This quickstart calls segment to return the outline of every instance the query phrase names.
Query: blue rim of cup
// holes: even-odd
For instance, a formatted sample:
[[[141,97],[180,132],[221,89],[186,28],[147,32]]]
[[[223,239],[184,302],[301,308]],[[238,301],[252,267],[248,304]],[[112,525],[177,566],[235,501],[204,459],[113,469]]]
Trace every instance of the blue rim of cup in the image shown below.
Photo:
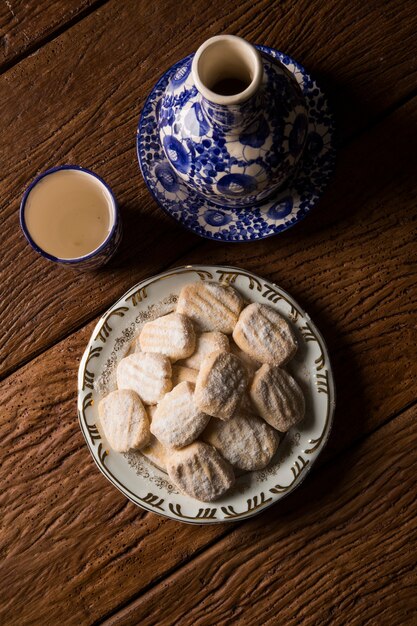
[[[63,264],[77,264],[90,259],[96,256],[105,249],[111,240],[119,225],[119,214],[118,205],[114,193],[105,181],[101,177],[91,170],[77,165],[66,164],[48,169],[38,175],[29,185],[26,189],[22,197],[19,214],[21,228],[28,242],[34,250],[42,256],[52,261]],[[30,234],[26,225],[25,218],[25,207],[27,199],[31,191],[44,177],[61,170],[73,170],[83,172],[96,178],[106,189],[109,193],[113,204],[114,212],[114,221],[112,227],[103,243],[93,251],[83,256],[66,259],[56,257],[46,252],[35,243]]]

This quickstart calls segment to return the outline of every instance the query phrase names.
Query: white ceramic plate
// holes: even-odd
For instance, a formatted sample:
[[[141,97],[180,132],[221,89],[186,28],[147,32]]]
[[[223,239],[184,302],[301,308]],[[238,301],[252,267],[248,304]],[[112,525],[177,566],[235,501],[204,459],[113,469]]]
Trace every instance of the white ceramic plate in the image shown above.
[[[102,316],[95,328],[80,363],[78,379],[78,412],[81,429],[91,454],[102,473],[133,502],[145,509],[184,522],[202,524],[239,520],[251,517],[278,501],[297,487],[305,477],[325,445],[330,431],[335,403],[335,388],[328,353],[322,337],[310,318],[287,293],[276,285],[241,269],[223,266],[202,266],[177,267],[140,282],[131,289]],[[245,299],[270,305],[286,317],[292,324],[298,336],[300,349],[288,368],[302,387],[306,398],[306,418],[287,433],[274,458],[266,469],[239,476],[232,490],[215,503],[202,503],[178,492],[166,473],[156,467],[138,451],[121,454],[111,450],[101,430],[97,410],[98,401],[107,393],[115,388],[115,369],[118,362],[128,351],[132,341],[146,321],[173,310],[181,287],[188,283],[208,280],[229,283],[238,289]]]

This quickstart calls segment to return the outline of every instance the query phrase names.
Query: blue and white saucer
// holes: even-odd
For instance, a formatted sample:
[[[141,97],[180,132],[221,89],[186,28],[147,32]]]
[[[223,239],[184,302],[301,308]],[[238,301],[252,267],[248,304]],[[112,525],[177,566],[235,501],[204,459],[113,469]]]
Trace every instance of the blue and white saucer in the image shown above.
[[[194,192],[177,176],[165,156],[160,140],[157,121],[161,101],[168,83],[175,72],[191,59],[191,55],[172,66],[157,82],[146,101],[140,117],[137,133],[137,153],[140,167],[145,181],[154,198],[167,213],[186,228],[203,237],[215,240],[233,242],[255,241],[280,233],[303,219],[314,206],[323,192],[333,171],[335,158],[334,141],[334,124],[325,96],[317,84],[304,68],[289,56],[267,46],[255,46],[262,52],[278,59],[296,79],[302,89],[308,108],[308,134],[304,153],[295,173],[285,185],[265,201],[252,206],[241,208],[221,207]]]

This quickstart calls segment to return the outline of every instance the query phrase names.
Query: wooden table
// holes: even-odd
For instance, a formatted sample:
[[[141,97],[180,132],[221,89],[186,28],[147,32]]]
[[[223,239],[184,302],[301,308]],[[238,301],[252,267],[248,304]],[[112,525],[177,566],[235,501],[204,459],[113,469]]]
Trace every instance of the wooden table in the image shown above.
[[[5,1],[0,5],[1,213],[1,382],[2,506],[0,597],[0,624],[129,624],[154,625],[417,624],[416,542],[417,537],[416,466],[416,253],[417,182],[415,162],[417,135],[417,13],[414,1],[261,0],[180,2],[175,0],[60,0]],[[144,511],[127,501],[97,470],[81,435],[76,414],[76,374],[79,360],[98,315],[140,279],[171,266],[195,262],[243,266],[282,285],[309,311],[324,335],[334,362],[338,401],[333,433],[325,453],[300,489],[283,502],[247,522],[202,527],[184,525]],[[287,51],[318,77],[333,103],[339,131],[337,172],[322,202],[303,223],[278,237],[251,244],[226,245],[205,241],[182,230],[157,207],[140,176],[135,153],[135,128],[145,97],[160,74],[211,35],[228,32]],[[18,224],[18,206],[23,188],[39,171],[67,161],[91,168],[108,180],[120,201],[125,230],[122,250],[109,267],[94,273],[75,274],[38,257],[27,245]]]

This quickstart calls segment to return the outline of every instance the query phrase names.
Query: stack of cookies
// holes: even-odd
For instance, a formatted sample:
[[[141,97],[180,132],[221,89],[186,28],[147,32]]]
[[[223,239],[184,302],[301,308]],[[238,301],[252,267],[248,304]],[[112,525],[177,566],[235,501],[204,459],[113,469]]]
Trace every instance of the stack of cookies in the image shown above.
[[[145,324],[135,344],[135,352],[121,360],[117,369],[117,389],[99,403],[99,414],[102,428],[110,445],[119,452],[138,449],[168,472],[170,478],[180,491],[201,501],[212,501],[222,496],[234,483],[236,471],[252,471],[265,468],[273,458],[283,434],[304,417],[305,405],[303,393],[297,383],[282,367],[297,353],[297,343],[294,333],[288,322],[270,306],[254,303],[246,305],[238,291],[228,285],[206,282],[185,285],[179,295],[176,311]]]

